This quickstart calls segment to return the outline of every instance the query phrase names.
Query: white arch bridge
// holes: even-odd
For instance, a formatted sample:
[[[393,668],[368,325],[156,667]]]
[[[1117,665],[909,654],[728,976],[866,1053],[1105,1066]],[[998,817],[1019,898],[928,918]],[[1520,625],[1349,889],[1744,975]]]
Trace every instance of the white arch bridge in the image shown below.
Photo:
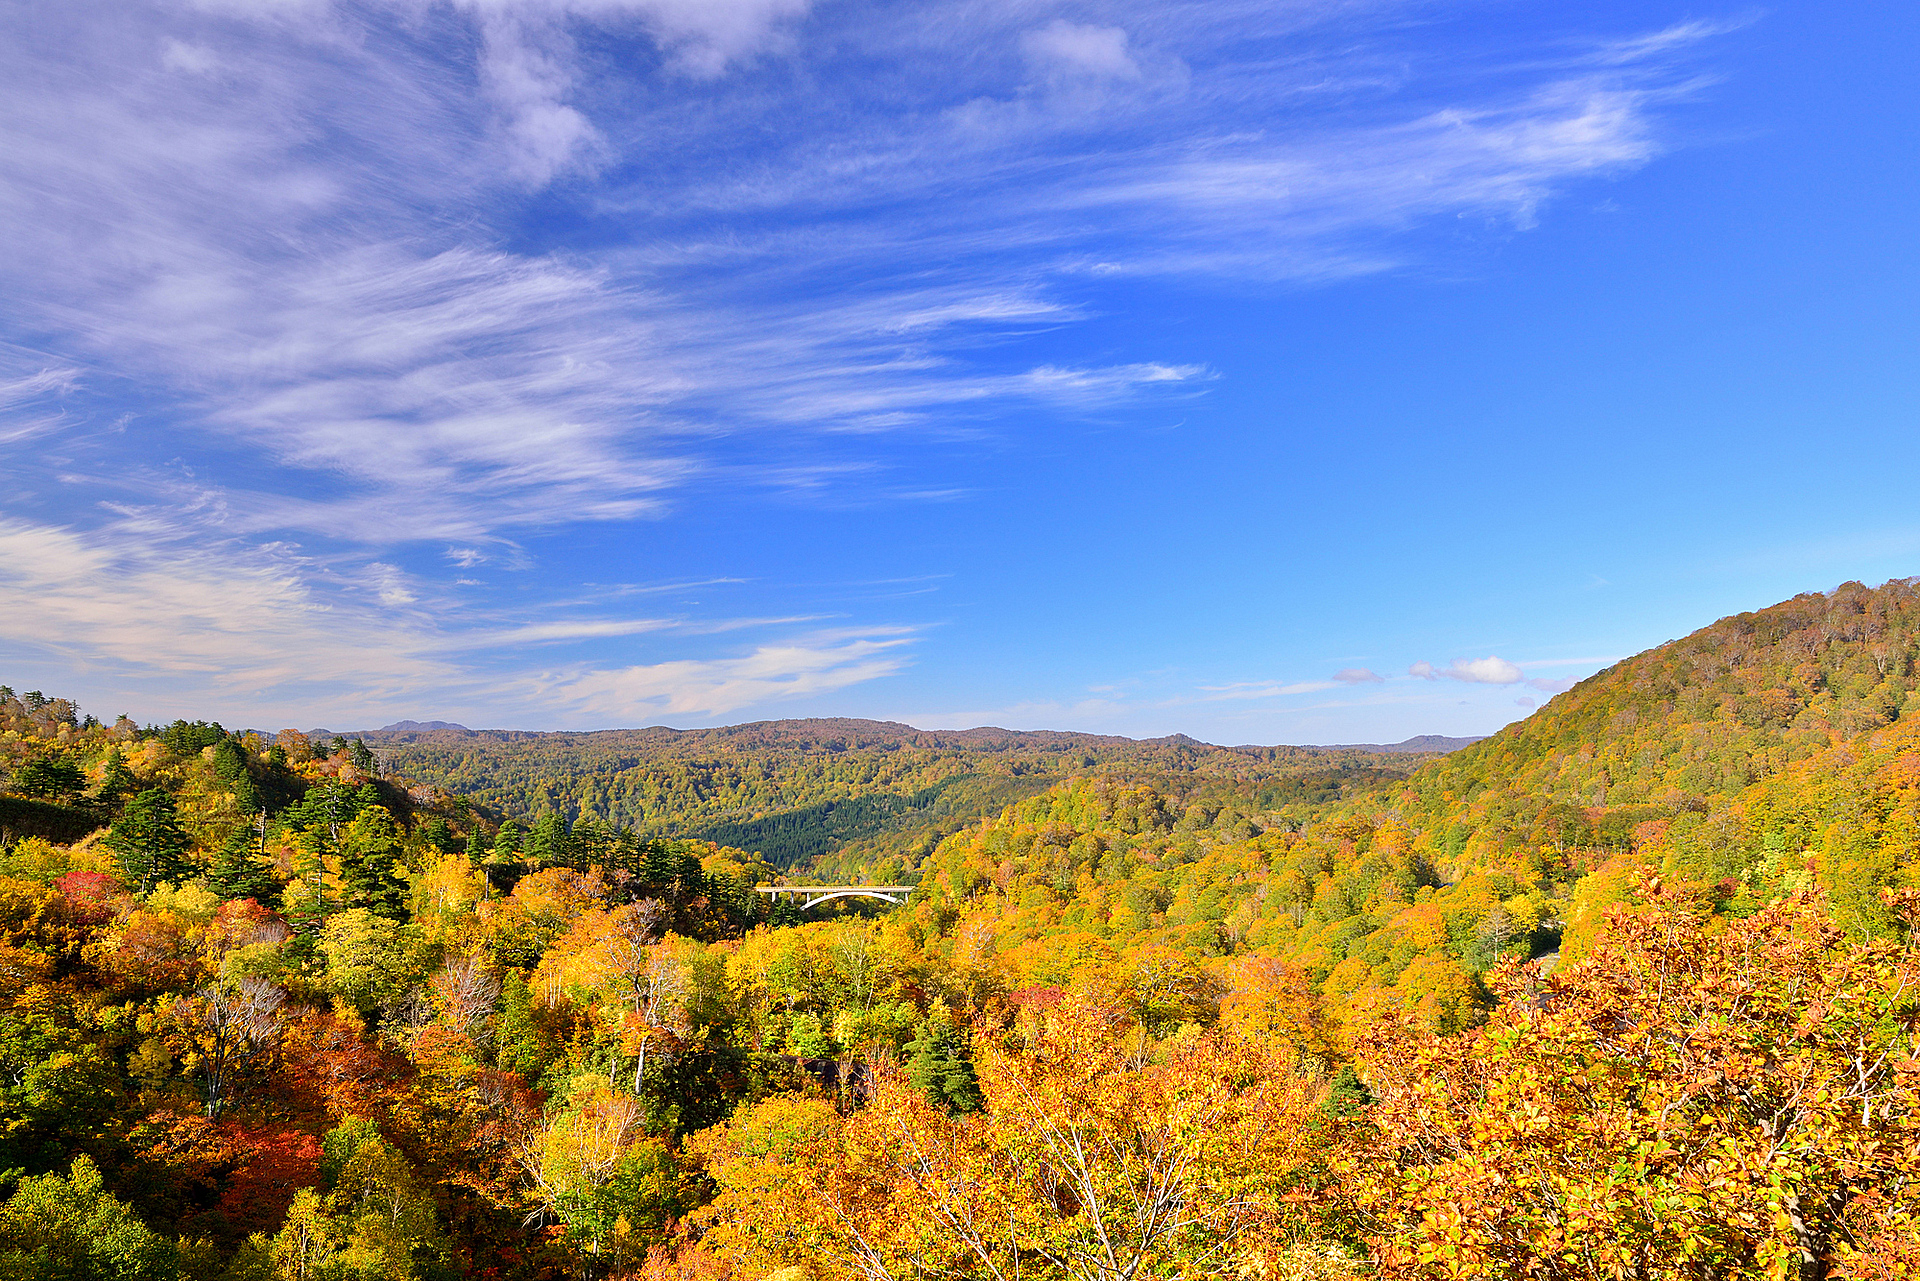
[[[895,904],[906,904],[914,886],[758,886],[757,892],[771,896],[790,895],[797,897],[812,895],[800,906],[804,910],[831,900],[850,897],[869,897]]]

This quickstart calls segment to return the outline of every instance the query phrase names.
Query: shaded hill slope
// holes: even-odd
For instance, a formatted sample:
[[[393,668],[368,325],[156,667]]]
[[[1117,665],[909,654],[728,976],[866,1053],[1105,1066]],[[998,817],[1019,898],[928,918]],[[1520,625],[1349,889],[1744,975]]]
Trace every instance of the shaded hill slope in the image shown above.
[[[894,722],[812,718],[693,730],[659,727],[579,733],[449,730],[374,731],[363,735],[389,768],[523,821],[549,811],[573,819],[591,817],[650,834],[691,834],[755,852],[786,868],[834,854],[847,866],[923,853],[942,836],[1077,774],[1118,771],[1139,778],[1238,780],[1269,791],[1245,803],[1262,808],[1318,804],[1404,777],[1422,758],[1399,751],[1297,747],[1217,747],[1180,735],[1154,739],[986,727],[957,731],[927,731]]]

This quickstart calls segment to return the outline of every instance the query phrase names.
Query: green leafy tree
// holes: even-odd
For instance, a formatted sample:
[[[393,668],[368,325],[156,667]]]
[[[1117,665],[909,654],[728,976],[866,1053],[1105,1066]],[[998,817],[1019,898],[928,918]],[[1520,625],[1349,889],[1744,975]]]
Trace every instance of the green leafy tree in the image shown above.
[[[175,1281],[179,1254],[174,1244],[141,1222],[130,1207],[107,1192],[99,1169],[88,1157],[75,1157],[67,1176],[52,1174],[24,1180],[0,1210],[0,1281]]]
[[[558,1049],[536,1020],[532,995],[525,978],[518,969],[508,969],[502,985],[494,1039],[495,1061],[501,1069],[515,1072],[530,1083],[538,1083],[558,1056]]]
[[[645,1133],[642,1104],[632,1097],[596,1086],[576,1092],[565,1111],[557,1111],[523,1149],[522,1160],[531,1181],[537,1216],[562,1227],[561,1240],[574,1252],[583,1281],[592,1281],[640,1260],[646,1243],[668,1223],[685,1212],[681,1177],[665,1144]]]
[[[822,1058],[831,1056],[835,1049],[817,1013],[803,1010],[792,1018],[788,1032],[788,1043],[792,1053],[803,1058]]]
[[[115,1114],[124,1104],[119,1075],[105,1050],[90,1041],[52,1003],[41,1003],[38,1008],[14,1009],[0,1018],[0,1169],[48,1171],[66,1164],[76,1152],[89,1150],[113,1129]]]
[[[400,1281],[446,1275],[451,1253],[436,1215],[433,1201],[402,1154],[384,1139],[371,1120],[354,1116],[327,1134],[322,1143],[321,1174],[329,1189],[303,1188],[296,1194],[283,1225],[268,1249],[278,1276],[299,1281]]]
[[[162,788],[148,788],[135,796],[112,826],[104,843],[117,857],[126,883],[143,896],[161,882],[180,883],[189,873],[188,853],[192,842],[181,827],[173,797]]]
[[[364,774],[371,775],[376,772],[376,763],[374,755],[362,739],[356,737],[348,747],[348,757],[353,766]]]
[[[335,913],[327,921],[319,937],[319,949],[326,959],[328,985],[344,1000],[371,1017],[385,1004],[405,994],[421,976],[414,954],[414,939],[405,927],[360,907]]]

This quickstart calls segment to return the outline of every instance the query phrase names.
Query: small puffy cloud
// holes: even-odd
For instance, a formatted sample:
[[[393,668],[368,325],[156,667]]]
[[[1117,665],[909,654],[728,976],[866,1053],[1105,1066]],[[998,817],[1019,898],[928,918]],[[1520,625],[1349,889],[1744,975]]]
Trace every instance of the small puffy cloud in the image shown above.
[[[1509,685],[1518,683],[1525,679],[1521,668],[1495,655],[1479,659],[1456,659],[1440,674],[1449,679],[1470,683]]]
[[[1529,687],[1550,694],[1562,692],[1573,687],[1576,682],[1574,678],[1549,679],[1543,678],[1532,678],[1526,682]]]
[[[1381,682],[1385,679],[1368,668],[1345,668],[1335,673],[1332,679],[1343,684],[1352,685]]]
[[[1536,706],[1536,701],[1530,697],[1522,696],[1514,700],[1514,705],[1519,707],[1531,709]]]
[[[1073,23],[1064,19],[1057,19],[1045,27],[1028,32],[1022,42],[1028,58],[1057,75],[1110,79],[1139,79],[1141,72],[1128,47],[1130,38],[1124,29]]]
[[[370,562],[364,576],[365,584],[383,605],[396,606],[412,604],[417,600],[417,595],[411,588],[403,571],[396,566],[380,562]]]
[[[1426,680],[1434,680],[1438,678],[1438,673],[1431,663],[1424,661],[1419,661],[1412,664],[1408,669],[1408,675],[1414,677]]]

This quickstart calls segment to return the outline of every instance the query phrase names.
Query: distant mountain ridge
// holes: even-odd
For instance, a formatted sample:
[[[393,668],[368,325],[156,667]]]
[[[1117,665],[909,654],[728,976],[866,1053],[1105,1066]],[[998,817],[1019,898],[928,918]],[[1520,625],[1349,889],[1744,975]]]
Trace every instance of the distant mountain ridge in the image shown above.
[[[983,726],[960,730],[924,730],[899,722],[846,718],[806,718],[691,729],[663,727],[575,732],[468,729],[411,720],[359,733],[394,773],[466,797],[491,812],[527,823],[544,813],[612,822],[648,835],[693,835],[761,853],[781,867],[852,847],[905,854],[1076,775],[1119,773],[1134,779],[1159,778],[1170,795],[1201,787],[1239,789],[1259,812],[1312,805],[1404,779],[1424,759],[1416,747],[1382,751],[1304,746],[1218,746],[1181,734],[1150,738]]]
[[[991,751],[1011,749],[1056,750],[1086,745],[1115,746],[1129,745],[1182,747],[1236,752],[1311,751],[1401,754],[1452,752],[1481,741],[1487,736],[1418,735],[1394,744],[1211,744],[1182,733],[1143,738],[1062,730],[1013,730],[997,726],[980,726],[962,730],[918,728],[905,723],[852,718],[789,718],[683,730],[663,725],[583,731],[561,730],[474,729],[455,722],[400,720],[373,730],[335,731],[321,728],[307,731],[312,736],[454,733],[513,741],[534,738],[594,739],[605,736],[641,736],[648,740],[721,745],[746,740],[756,747],[813,740],[846,739],[849,747],[877,746],[890,741],[917,747],[952,747]]]
[[[1388,754],[1447,753],[1463,749],[1485,740],[1489,735],[1461,736],[1427,735],[1415,736],[1394,744],[1349,744],[1325,745],[1325,750],[1340,750],[1363,751]]]

